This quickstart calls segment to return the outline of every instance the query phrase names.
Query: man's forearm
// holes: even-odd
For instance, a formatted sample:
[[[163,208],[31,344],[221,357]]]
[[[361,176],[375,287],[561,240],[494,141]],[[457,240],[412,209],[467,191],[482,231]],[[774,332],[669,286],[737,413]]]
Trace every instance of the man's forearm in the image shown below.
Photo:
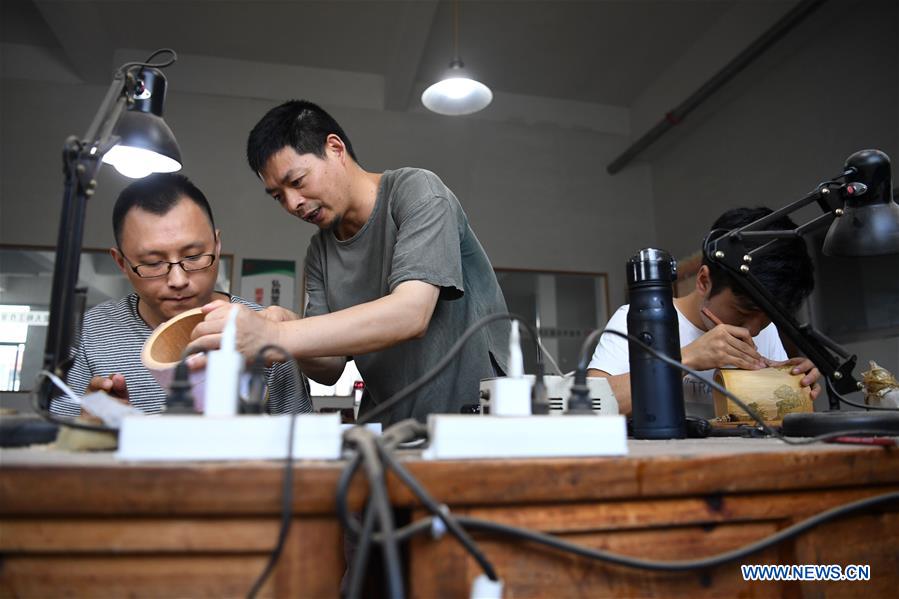
[[[437,300],[439,288],[417,281],[402,283],[391,295],[328,314],[308,317],[302,319],[278,323],[278,343],[284,347],[295,357],[305,363],[310,358],[359,355],[388,348],[406,340],[422,336],[426,331]],[[328,370],[334,366],[322,364]]]
[[[619,414],[630,415],[632,408],[631,400],[630,377],[629,373],[618,375],[610,375],[603,371],[595,369],[589,369],[587,375],[593,377],[601,377],[607,379],[618,403]]]
[[[335,384],[342,374],[345,368],[346,363],[346,359],[342,357],[321,357],[319,358],[313,358],[297,359],[298,365],[304,374],[309,378],[320,384],[327,385],[331,385]]]

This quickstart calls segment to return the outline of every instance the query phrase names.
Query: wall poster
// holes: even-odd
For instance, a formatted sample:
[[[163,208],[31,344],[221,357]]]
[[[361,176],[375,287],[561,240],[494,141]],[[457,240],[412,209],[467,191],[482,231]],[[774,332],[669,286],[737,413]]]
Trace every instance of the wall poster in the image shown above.
[[[266,307],[273,305],[278,305],[293,311],[298,311],[295,300],[296,266],[294,261],[285,260],[243,259],[241,273],[241,295],[246,299]]]

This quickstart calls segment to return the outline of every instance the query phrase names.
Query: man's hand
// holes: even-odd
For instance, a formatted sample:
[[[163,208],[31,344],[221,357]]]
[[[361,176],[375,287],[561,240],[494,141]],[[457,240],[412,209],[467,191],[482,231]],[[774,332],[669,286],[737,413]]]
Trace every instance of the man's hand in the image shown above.
[[[719,324],[690,344],[682,348],[682,363],[696,370],[706,370],[731,366],[747,370],[755,370],[764,368],[768,365],[756,349],[750,333],[747,329],[727,324]]]
[[[270,306],[258,313],[264,317],[275,322],[284,322],[301,319],[299,315],[287,309],[280,306]]]
[[[787,365],[792,365],[790,373],[795,375],[800,374],[806,375],[800,380],[800,386],[810,388],[810,397],[814,401],[820,393],[821,387],[818,381],[822,375],[809,358],[801,357],[797,357],[784,361],[778,362],[772,361],[768,361],[769,366],[775,367],[779,367]]]
[[[106,376],[94,376],[90,381],[85,393],[86,394],[97,391],[104,391],[112,397],[126,404],[129,404],[129,395],[125,378],[122,374],[117,373]]]
[[[268,344],[280,344],[278,323],[244,306],[218,300],[205,305],[202,309],[205,315],[204,321],[197,325],[192,332],[189,351],[214,350],[220,347],[222,333],[233,309],[237,309],[236,324],[236,349],[249,360],[254,359],[261,348]]]

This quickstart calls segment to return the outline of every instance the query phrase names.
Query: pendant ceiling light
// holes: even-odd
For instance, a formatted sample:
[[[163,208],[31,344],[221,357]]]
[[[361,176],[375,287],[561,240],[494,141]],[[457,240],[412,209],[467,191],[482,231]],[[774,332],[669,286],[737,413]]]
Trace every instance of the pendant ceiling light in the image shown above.
[[[423,105],[430,110],[440,114],[452,116],[470,114],[484,109],[491,103],[493,96],[490,88],[470,76],[459,57],[458,44],[458,0],[453,0],[453,37],[454,59],[450,62],[449,69],[439,81],[433,84],[424,91],[421,98]]]

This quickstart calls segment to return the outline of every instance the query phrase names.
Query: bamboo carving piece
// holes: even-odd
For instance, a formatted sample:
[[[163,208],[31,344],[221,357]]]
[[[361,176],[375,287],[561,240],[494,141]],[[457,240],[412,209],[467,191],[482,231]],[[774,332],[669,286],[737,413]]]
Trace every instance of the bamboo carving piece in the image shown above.
[[[141,361],[163,389],[168,389],[174,375],[174,371],[190,341],[190,335],[196,325],[203,321],[204,317],[199,307],[184,312],[163,323],[156,328],[146,342],[141,353]],[[200,371],[189,374],[197,411],[202,411],[204,403],[205,371]]]
[[[772,421],[779,421],[788,413],[813,411],[809,388],[800,386],[802,374],[794,375],[790,373],[791,366],[771,367],[759,370],[719,369],[715,374],[715,381],[742,400],[765,420]],[[751,421],[749,415],[721,393],[713,391],[716,417],[733,421]]]

